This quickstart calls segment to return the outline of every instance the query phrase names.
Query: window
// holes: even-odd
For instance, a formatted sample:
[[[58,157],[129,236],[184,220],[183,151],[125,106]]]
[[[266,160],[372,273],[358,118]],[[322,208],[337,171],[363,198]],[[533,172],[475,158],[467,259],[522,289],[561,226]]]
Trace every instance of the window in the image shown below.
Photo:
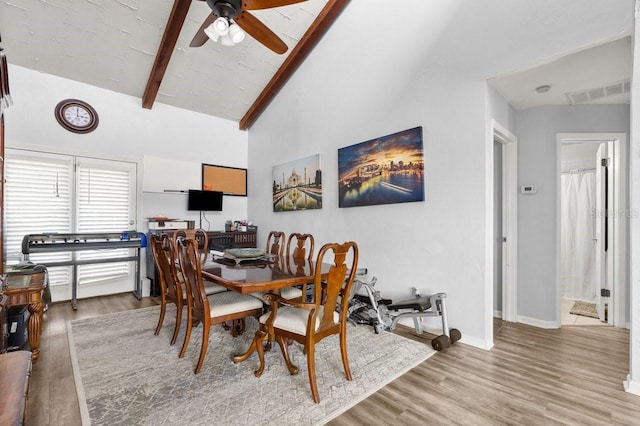
[[[39,233],[67,233],[120,232],[135,227],[136,197],[136,163],[130,163],[8,149],[6,154],[5,217],[5,243],[7,264],[14,264],[22,260],[21,244],[24,235]],[[134,266],[130,261],[99,264],[79,265],[77,269],[79,287],[98,284],[102,289],[86,292],[79,290],[80,297],[124,291],[132,289]],[[119,250],[40,253],[30,255],[30,261],[43,263],[72,260],[73,256],[79,260],[128,255],[128,249],[122,249],[120,254]],[[72,267],[48,268],[54,300],[70,299]],[[53,291],[56,286],[68,286],[63,290]]]

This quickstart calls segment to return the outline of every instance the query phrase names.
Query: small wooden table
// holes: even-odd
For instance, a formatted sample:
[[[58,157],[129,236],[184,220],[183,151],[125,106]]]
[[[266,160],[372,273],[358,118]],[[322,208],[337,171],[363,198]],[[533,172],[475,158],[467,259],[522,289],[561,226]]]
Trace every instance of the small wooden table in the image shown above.
[[[27,326],[28,332],[28,339],[32,355],[32,361],[34,365],[37,361],[40,353],[39,346],[44,308],[43,295],[46,285],[46,272],[38,272],[36,273],[23,275],[17,274],[0,275],[2,294],[7,296],[6,308],[26,305],[30,315]]]

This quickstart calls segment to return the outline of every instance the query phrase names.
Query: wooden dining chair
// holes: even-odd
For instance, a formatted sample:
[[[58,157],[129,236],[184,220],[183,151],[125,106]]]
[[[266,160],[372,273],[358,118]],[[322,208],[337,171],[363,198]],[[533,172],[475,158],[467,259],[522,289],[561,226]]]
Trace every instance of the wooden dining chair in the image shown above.
[[[294,259],[302,259],[313,260],[314,248],[315,243],[313,235],[309,234],[291,233],[288,237],[286,249],[287,257],[290,257]]]
[[[257,318],[263,313],[263,306],[262,302],[250,296],[230,291],[209,295],[205,293],[197,241],[190,239],[183,239],[179,250],[180,267],[183,273],[187,287],[188,306],[187,323],[185,338],[180,355],[181,359],[185,355],[192,329],[196,320],[203,325],[201,348],[199,358],[193,374],[200,372],[207,351],[211,326],[252,316]]]
[[[265,253],[273,255],[278,255],[282,256],[284,253],[286,237],[285,233],[280,231],[271,231],[268,235],[267,240],[265,247]]]
[[[166,312],[166,307],[168,303],[174,303],[176,306],[176,319],[174,331],[170,345],[175,344],[181,323],[183,307],[188,305],[187,292],[182,272],[177,268],[178,262],[175,240],[165,234],[160,235],[153,235],[151,247],[155,265],[158,272],[158,277],[161,290],[161,310],[159,320],[154,334],[158,335],[162,327]],[[205,292],[207,295],[219,293],[227,291],[225,287],[212,282],[205,281]]]
[[[265,253],[276,256],[282,257],[284,254],[286,235],[283,231],[270,231],[267,238],[265,248]],[[261,300],[266,292],[257,292],[249,294],[253,297]],[[280,266],[281,259],[275,259],[275,263],[276,263]]]
[[[179,241],[186,238],[193,239],[198,242],[198,251],[200,255],[201,265],[205,265],[209,254],[209,241],[207,232],[199,228],[194,229],[182,229],[176,230],[173,235],[172,242],[176,255],[173,259],[176,265],[178,264],[177,251],[176,251],[179,246]],[[211,281],[205,280],[205,293],[209,295],[225,291],[227,291],[227,289]],[[177,275],[180,282],[184,285],[185,281],[181,271]],[[213,267],[212,270],[218,270],[220,267]]]
[[[286,249],[287,254],[286,259],[287,270],[292,274],[304,273],[304,271],[307,261],[313,261],[315,242],[312,234],[291,233],[288,238]],[[292,299],[300,297],[307,294],[307,284],[297,287],[289,287],[281,290],[281,295],[287,299]]]
[[[166,312],[167,303],[174,303],[176,306],[176,320],[174,330],[171,341],[171,345],[175,344],[179,331],[182,315],[182,309],[184,305],[186,295],[183,292],[183,288],[179,283],[176,273],[175,267],[171,267],[172,257],[172,245],[170,239],[166,234],[160,235],[153,235],[151,239],[151,247],[160,286],[160,295],[161,303],[160,316],[154,334],[158,335],[162,327]]]
[[[253,343],[259,355],[260,367],[255,373],[258,378],[264,370],[264,350],[261,344],[267,336],[274,336],[280,347],[290,374],[294,375],[298,373],[298,369],[289,358],[287,341],[292,340],[302,344],[307,360],[309,379],[313,399],[317,404],[320,400],[317,387],[315,368],[315,345],[324,338],[335,334],[339,335],[341,357],[347,381],[352,379],[347,354],[347,342],[348,304],[338,302],[350,294],[357,268],[359,251],[356,242],[347,242],[343,244],[333,243],[325,244],[318,253],[314,275],[313,301],[305,303],[286,299],[270,292],[264,297],[270,300],[271,311],[261,316],[260,321],[264,326],[256,332]],[[321,266],[326,255],[333,258],[328,275],[323,279]]]
[[[180,229],[176,230],[173,234],[173,239],[175,244],[179,239],[185,238],[194,239],[198,242],[198,248],[201,258],[201,264],[205,264],[208,258],[209,252],[209,240],[208,235],[206,231],[200,228],[196,228],[192,229]]]

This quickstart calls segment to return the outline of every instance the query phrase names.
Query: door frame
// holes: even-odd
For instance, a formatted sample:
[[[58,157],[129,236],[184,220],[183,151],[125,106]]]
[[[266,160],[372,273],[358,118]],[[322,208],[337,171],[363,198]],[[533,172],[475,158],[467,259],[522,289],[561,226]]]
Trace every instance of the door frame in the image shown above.
[[[505,239],[502,253],[502,319],[511,322],[517,322],[518,302],[517,280],[518,274],[518,154],[517,137],[505,127],[495,120],[491,118],[492,142],[499,142],[502,146],[502,234]],[[495,171],[492,167],[491,171],[492,177]],[[492,259],[494,254],[492,244]],[[490,239],[493,239],[493,231]]]
[[[627,238],[626,234],[628,214],[627,199],[628,184],[627,157],[627,133],[588,132],[590,133],[556,133],[556,258],[557,327],[561,327],[561,269],[560,264],[561,246],[561,187],[560,183],[561,161],[561,148],[563,141],[572,142],[580,141],[598,143],[609,141],[613,141],[613,201],[609,206],[609,222],[611,226],[611,242],[610,246],[613,250],[613,285],[611,299],[613,314],[609,320],[609,324],[618,327],[626,328],[626,290],[627,274],[626,270],[627,256]]]

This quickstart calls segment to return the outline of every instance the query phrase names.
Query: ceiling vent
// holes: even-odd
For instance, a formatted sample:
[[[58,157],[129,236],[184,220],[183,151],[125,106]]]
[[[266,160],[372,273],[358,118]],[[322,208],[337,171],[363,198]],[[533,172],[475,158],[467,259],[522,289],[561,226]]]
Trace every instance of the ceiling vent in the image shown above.
[[[630,91],[630,80],[623,81],[588,90],[568,93],[566,95],[571,105],[582,104],[602,99],[607,97],[629,93]]]

